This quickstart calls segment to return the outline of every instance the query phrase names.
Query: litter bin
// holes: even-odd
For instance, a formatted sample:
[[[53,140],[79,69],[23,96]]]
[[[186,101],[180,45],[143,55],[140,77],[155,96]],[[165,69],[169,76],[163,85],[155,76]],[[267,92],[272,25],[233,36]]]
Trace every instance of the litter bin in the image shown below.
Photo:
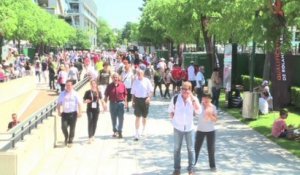
[[[245,91],[243,94],[243,103],[242,114],[243,118],[250,119],[257,119],[258,117],[259,109],[258,94],[257,92],[253,92]]]

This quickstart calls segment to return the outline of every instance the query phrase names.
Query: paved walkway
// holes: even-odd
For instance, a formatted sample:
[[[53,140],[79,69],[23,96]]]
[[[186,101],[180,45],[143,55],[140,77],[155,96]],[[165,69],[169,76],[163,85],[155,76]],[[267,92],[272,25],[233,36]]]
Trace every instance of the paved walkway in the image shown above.
[[[84,115],[78,119],[75,137],[75,142],[72,148],[63,147],[63,141],[59,122],[58,126],[60,137],[58,148],[52,149],[31,174],[36,175],[97,175],[167,175],[172,173],[173,169],[173,129],[168,117],[167,110],[168,101],[157,98],[151,104],[147,131],[147,135],[137,142],[133,140],[135,118],[131,111],[125,115],[124,131],[123,132],[124,138],[120,139],[112,138],[111,123],[109,113],[101,113],[99,119],[95,142],[91,144],[87,144],[87,117]],[[210,172],[207,158],[206,143],[202,148],[198,162],[196,166],[196,174],[219,174],[239,175],[260,174],[269,175],[279,174],[277,175],[286,174],[292,175],[300,174],[300,160],[240,122],[228,115],[221,112],[219,116],[216,145],[216,156],[217,172]],[[186,147],[182,146],[182,174],[187,174],[187,156]]]

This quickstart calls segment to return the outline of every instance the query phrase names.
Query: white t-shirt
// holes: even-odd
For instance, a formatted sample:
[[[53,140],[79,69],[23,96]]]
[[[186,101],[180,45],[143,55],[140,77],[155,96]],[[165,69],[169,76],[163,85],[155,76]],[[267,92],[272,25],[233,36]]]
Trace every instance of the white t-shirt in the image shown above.
[[[195,70],[194,66],[190,65],[192,66],[189,66],[187,70],[188,76],[188,80],[191,81],[195,81],[196,79]]]
[[[205,78],[202,73],[202,72],[199,71],[196,76],[196,87],[200,88],[201,87],[205,85]],[[201,83],[202,84],[199,84],[199,80]]]
[[[127,89],[131,88],[134,76],[133,72],[131,70],[127,71],[129,72],[123,71],[121,75],[121,79],[123,82],[126,88]]]
[[[143,76],[142,80],[141,80],[137,78],[133,81],[133,82],[131,90],[131,94],[138,98],[144,98],[149,97],[149,96],[153,91],[153,87],[150,80],[148,78],[144,77]]]
[[[197,130],[199,131],[206,132],[210,132],[215,130],[215,122],[211,121],[212,120],[207,120],[205,117],[205,110],[203,105],[201,105],[200,109],[200,113],[196,116],[198,116],[198,121]],[[215,106],[213,104],[213,112],[217,117],[217,111]]]
[[[262,114],[268,114],[269,110],[269,108],[268,101],[265,99],[261,97],[260,99],[259,97],[259,109]]]

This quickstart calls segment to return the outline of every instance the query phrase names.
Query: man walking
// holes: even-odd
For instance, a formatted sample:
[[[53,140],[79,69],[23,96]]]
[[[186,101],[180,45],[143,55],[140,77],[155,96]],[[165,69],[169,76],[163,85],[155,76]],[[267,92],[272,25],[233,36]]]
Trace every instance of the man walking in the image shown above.
[[[135,124],[136,132],[134,141],[138,141],[140,136],[139,132],[140,124],[140,118],[143,117],[142,121],[143,125],[143,129],[142,134],[145,134],[146,121],[149,109],[150,102],[153,91],[153,87],[149,79],[145,77],[144,76],[144,71],[138,68],[137,73],[137,77],[134,81],[132,86],[131,93],[133,97],[134,114],[135,114],[136,118]]]
[[[173,175],[179,175],[181,167],[180,163],[181,161],[181,148],[184,136],[185,137],[188,153],[188,169],[189,175],[194,175],[194,156],[193,138],[192,140],[193,134],[193,120],[194,112],[199,113],[200,105],[198,100],[192,93],[192,84],[189,82],[184,82],[182,86],[181,92],[177,95],[173,97],[170,103],[168,111],[169,111],[171,120],[173,124],[174,130],[174,170]]]
[[[203,74],[204,72],[204,66],[200,66],[198,72],[196,76],[196,92],[199,102],[201,103],[203,92],[205,84],[205,78]]]
[[[68,147],[71,147],[72,145],[75,133],[75,129],[77,118],[81,116],[81,110],[82,102],[77,93],[73,88],[73,83],[71,80],[67,80],[65,90],[60,93],[58,100],[57,108],[58,114],[61,118],[61,126],[65,139],[65,144],[66,146],[68,143]],[[68,128],[69,126],[70,130],[68,132]]]
[[[106,103],[108,99],[110,100],[110,104],[109,105],[112,123],[113,133],[112,137],[116,137],[123,138],[122,134],[124,115],[124,107],[128,108],[127,107],[127,91],[125,86],[123,82],[121,80],[120,82],[120,77],[118,73],[114,73],[112,77],[113,78],[113,82],[108,85],[105,91],[105,101]]]

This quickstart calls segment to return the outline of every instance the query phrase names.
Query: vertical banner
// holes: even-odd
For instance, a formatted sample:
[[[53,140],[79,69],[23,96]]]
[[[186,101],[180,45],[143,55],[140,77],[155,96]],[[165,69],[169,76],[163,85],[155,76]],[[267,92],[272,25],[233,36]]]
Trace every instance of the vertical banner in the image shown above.
[[[288,105],[290,101],[289,84],[289,78],[287,70],[287,62],[286,55],[283,54],[281,50],[281,46],[283,41],[283,36],[281,36],[279,40],[276,43],[275,51],[273,57],[273,59],[271,59],[271,79],[272,85],[273,105],[274,109],[279,109]]]
[[[232,65],[232,44],[227,44],[226,46],[225,44],[224,55],[224,61],[223,78],[223,87],[225,88],[226,92],[232,91],[231,90],[231,81]]]
[[[287,72],[287,62],[286,57],[282,51],[281,47],[283,44],[284,40],[284,36],[283,34],[286,27],[285,28],[285,23],[284,12],[282,8],[283,4],[281,0],[276,0],[273,5],[273,12],[278,22],[275,28],[281,32],[280,36],[277,40],[275,44],[275,51],[273,57],[273,59],[271,59],[271,75],[272,85],[273,105],[274,109],[279,109],[288,105],[290,101],[289,84],[289,79],[290,79]]]

